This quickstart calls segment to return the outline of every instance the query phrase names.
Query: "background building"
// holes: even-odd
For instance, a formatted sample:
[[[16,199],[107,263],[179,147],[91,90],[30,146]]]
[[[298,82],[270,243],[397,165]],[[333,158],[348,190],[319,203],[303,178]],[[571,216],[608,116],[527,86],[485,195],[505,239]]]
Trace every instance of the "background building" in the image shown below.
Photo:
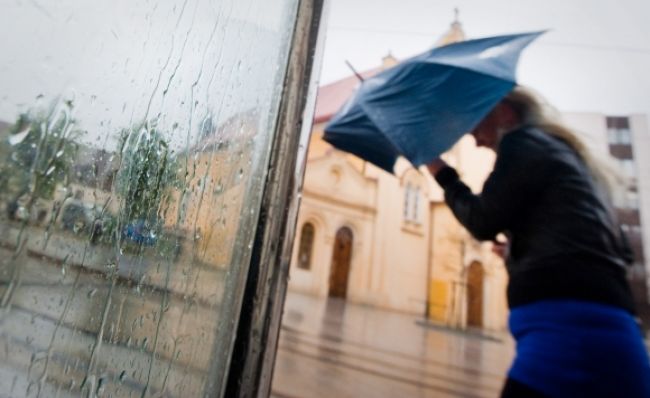
[[[650,260],[646,257],[650,249],[650,161],[648,157],[650,148],[650,134],[646,115],[638,114],[610,116],[598,113],[575,112],[562,114],[566,123],[578,131],[590,146],[593,152],[606,159],[625,177],[629,180],[628,188],[616,191],[613,200],[615,211],[622,229],[625,233],[634,252],[635,261],[629,275],[631,285],[640,315],[647,322],[650,318],[648,287],[650,283]]]

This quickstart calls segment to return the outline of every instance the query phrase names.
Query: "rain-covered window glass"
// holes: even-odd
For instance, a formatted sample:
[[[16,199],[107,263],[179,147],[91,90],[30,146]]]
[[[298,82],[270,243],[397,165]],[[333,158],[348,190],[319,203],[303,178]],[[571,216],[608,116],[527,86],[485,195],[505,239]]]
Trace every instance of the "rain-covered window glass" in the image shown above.
[[[218,396],[225,374],[254,233],[298,0],[184,0],[159,2],[122,0],[62,0],[53,2],[19,1],[4,2],[0,16],[0,318],[0,396],[54,396],[172,397]]]
[[[315,232],[314,226],[310,223],[306,223],[302,228],[300,238],[298,260],[298,267],[305,270],[309,270],[311,267],[311,262],[313,247]]]

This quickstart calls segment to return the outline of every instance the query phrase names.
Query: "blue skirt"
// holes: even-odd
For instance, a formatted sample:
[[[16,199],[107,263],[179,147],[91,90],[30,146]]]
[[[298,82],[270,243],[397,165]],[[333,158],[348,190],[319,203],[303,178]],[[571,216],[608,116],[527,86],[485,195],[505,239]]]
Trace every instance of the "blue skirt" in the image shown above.
[[[589,302],[566,300],[544,300],[512,309],[509,321],[511,331],[517,343],[515,360],[507,376],[551,397],[605,397],[650,398],[650,360],[638,326],[632,316],[626,311],[615,307]]]

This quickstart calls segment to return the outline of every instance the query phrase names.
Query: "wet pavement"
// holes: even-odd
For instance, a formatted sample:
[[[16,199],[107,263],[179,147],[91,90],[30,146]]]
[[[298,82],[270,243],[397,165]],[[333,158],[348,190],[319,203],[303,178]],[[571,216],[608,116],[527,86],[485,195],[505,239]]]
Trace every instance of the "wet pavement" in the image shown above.
[[[498,397],[506,373],[514,353],[514,345],[507,333],[486,333],[479,331],[460,331],[424,322],[422,317],[394,312],[353,304],[337,299],[326,300],[290,292],[287,298],[275,369],[272,396],[277,398],[320,397]]]

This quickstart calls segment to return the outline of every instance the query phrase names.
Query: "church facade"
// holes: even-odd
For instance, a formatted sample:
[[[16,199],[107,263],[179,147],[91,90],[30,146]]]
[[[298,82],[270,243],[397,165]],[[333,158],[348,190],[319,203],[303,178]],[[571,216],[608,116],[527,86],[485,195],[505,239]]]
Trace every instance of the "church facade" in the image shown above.
[[[317,102],[293,257],[289,289],[322,297],[340,297],[354,302],[426,316],[433,320],[460,327],[467,325],[496,329],[505,328],[507,313],[505,295],[506,275],[502,260],[490,252],[490,245],[477,242],[458,224],[444,203],[442,191],[424,168],[417,170],[403,159],[399,160],[392,175],[354,156],[336,150],[322,140],[324,126],[359,83],[355,75],[320,88]],[[471,187],[478,192],[495,156],[486,150],[476,148],[471,137],[465,137],[447,155],[447,161],[456,167]],[[450,43],[465,38],[457,20],[438,44]],[[398,62],[390,55],[384,58],[382,67],[361,73],[368,77]]]

